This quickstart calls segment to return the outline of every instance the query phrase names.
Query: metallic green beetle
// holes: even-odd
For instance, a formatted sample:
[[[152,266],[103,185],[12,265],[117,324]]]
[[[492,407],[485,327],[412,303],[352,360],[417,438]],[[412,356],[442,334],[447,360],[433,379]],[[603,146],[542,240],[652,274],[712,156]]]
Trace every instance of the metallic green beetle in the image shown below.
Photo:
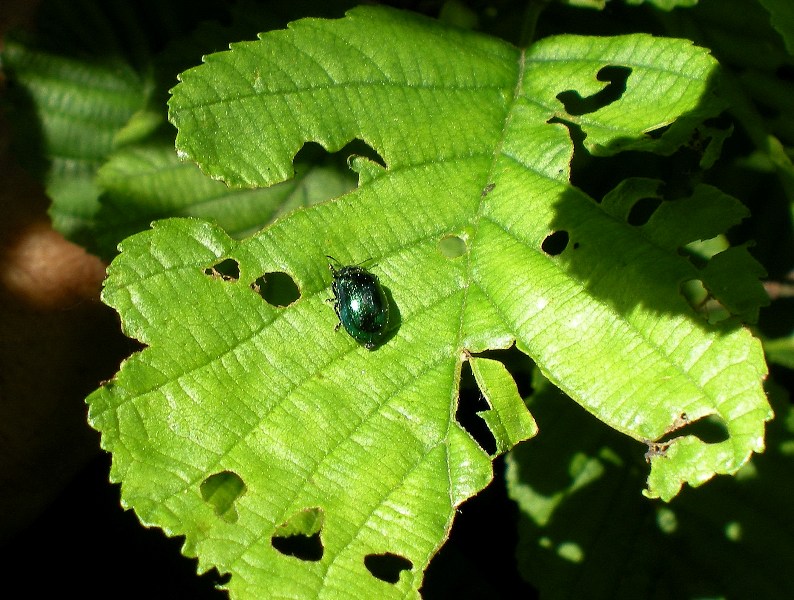
[[[333,306],[339,320],[336,330],[342,325],[352,338],[368,349],[375,348],[385,333],[389,320],[389,301],[377,277],[359,265],[343,266],[332,256],[326,256],[338,266],[328,262],[332,276]]]

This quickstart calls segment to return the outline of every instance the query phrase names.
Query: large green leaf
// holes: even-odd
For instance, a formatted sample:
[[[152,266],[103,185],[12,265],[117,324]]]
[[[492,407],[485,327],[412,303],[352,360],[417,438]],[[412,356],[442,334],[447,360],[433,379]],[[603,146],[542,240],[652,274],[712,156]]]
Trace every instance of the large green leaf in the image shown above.
[[[794,4],[785,0],[759,0],[760,4],[770,12],[772,26],[779,32],[783,39],[789,54],[794,55]]]
[[[110,268],[103,299],[119,311],[125,331],[150,347],[126,362],[116,378],[90,397],[90,419],[114,457],[112,478],[123,483],[123,500],[146,522],[187,537],[185,552],[199,555],[201,567],[233,573],[227,588],[241,597],[403,597],[416,595],[427,563],[448,534],[456,507],[491,480],[491,459],[454,419],[461,363],[476,353],[517,343],[555,384],[605,423],[653,447],[648,494],[670,499],[685,481],[698,486],[716,473],[734,473],[763,443],[764,421],[772,415],[760,384],[766,372],[760,345],[733,317],[713,326],[694,312],[679,291],[684,281],[700,280],[729,312],[752,315],[753,277],[741,278],[732,289],[708,285],[725,277],[696,267],[679,248],[742,219],[744,210],[707,187],[672,203],[641,227],[626,222],[636,197],[623,188],[599,205],[568,183],[573,145],[563,121],[582,127],[588,148],[603,154],[630,149],[669,151],[685,130],[673,121],[693,124],[714,113],[709,87],[715,61],[688,42],[640,35],[613,38],[553,37],[522,51],[500,41],[393,10],[362,8],[337,21],[305,20],[205,59],[206,64],[183,74],[170,105],[179,150],[209,174],[234,186],[271,185],[292,176],[292,158],[307,140],[334,152],[355,138],[370,144],[386,165],[358,157],[350,162],[359,175],[359,188],[335,201],[295,211],[255,236],[236,243],[214,225],[194,220],[169,220],[127,240]],[[392,298],[392,329],[381,347],[369,352],[335,327],[325,255],[347,263],[368,262]],[[534,433],[534,424],[500,366],[475,359],[472,368],[490,408],[483,415],[501,451]],[[684,433],[664,446],[654,444],[676,427],[716,414],[727,430],[726,440],[711,445]],[[256,291],[279,271],[295,280],[299,297],[289,306],[270,305]],[[608,66],[625,75],[625,90],[604,103],[598,95],[607,85],[598,76]],[[277,541],[300,534],[323,548],[299,561]],[[563,93],[589,108],[568,113],[557,96]],[[707,214],[697,208],[703,196],[715,204]],[[388,574],[372,566],[380,554]],[[672,124],[665,134],[647,135]]]

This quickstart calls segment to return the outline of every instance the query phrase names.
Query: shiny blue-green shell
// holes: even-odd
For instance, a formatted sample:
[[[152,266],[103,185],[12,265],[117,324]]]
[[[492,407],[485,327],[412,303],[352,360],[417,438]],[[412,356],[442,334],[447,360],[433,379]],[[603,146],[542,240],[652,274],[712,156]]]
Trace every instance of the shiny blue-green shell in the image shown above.
[[[361,266],[342,266],[338,268],[329,263],[332,276],[333,305],[340,323],[351,337],[366,348],[371,349],[377,346],[386,331],[389,320],[389,303],[385,293],[377,277]]]

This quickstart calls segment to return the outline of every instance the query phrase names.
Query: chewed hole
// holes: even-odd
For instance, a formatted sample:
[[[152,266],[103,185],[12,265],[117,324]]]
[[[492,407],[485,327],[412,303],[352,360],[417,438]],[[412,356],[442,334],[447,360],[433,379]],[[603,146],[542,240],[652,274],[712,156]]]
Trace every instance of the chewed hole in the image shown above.
[[[313,507],[304,509],[296,513],[286,521],[277,527],[271,538],[271,546],[282,554],[301,560],[315,562],[322,559],[324,550],[320,536],[324,522],[324,512],[322,508]]]
[[[316,201],[338,196],[355,187],[355,178],[350,170],[356,171],[355,162],[365,161],[381,170],[385,169],[387,165],[383,158],[373,147],[359,138],[353,140],[337,151],[329,153],[323,146],[315,142],[306,142],[295,156],[294,161],[296,172],[304,172],[309,179],[302,187],[303,205],[312,204]],[[334,172],[334,177],[330,179],[323,173],[332,168]],[[347,174],[351,175],[350,179],[345,178]],[[317,173],[316,178],[311,172]]]
[[[235,505],[236,500],[246,491],[246,487],[242,479],[235,473],[231,471],[222,471],[206,478],[200,485],[200,492],[203,500],[211,505],[216,515],[228,522],[236,522],[238,517]]]
[[[637,200],[631,208],[627,217],[627,223],[632,226],[641,226],[646,224],[657,209],[658,209],[662,202],[659,198],[648,197]]]
[[[316,562],[322,559],[324,550],[319,533],[309,536],[300,534],[284,537],[272,536],[271,543],[274,549],[284,555],[296,558],[300,560],[311,562]]]
[[[627,80],[632,71],[630,67],[611,65],[602,68],[598,73],[596,79],[603,82],[610,82],[606,86],[596,93],[587,97],[583,97],[575,90],[564,91],[557,95],[557,99],[562,102],[568,115],[579,116],[593,112],[616,101],[625,93]]]
[[[383,554],[370,554],[365,556],[364,561],[365,566],[373,576],[380,580],[391,584],[395,584],[399,581],[400,573],[405,570],[409,570],[413,568],[413,563],[408,559],[399,555],[387,552]]]
[[[477,443],[489,456],[493,456],[497,451],[496,439],[485,421],[478,413],[489,410],[491,408],[483,396],[471,371],[470,365],[467,361],[462,367],[461,371],[459,395],[455,418],[458,423]]]
[[[444,257],[450,259],[458,258],[467,252],[467,245],[465,240],[461,236],[453,234],[448,234],[440,239],[438,245],[439,250]]]
[[[729,431],[724,420],[718,415],[707,415],[691,422],[685,415],[678,419],[671,430],[656,442],[658,444],[665,444],[676,438],[686,436],[693,436],[699,439],[706,444],[717,444],[728,440],[730,436]]]
[[[556,256],[562,253],[568,245],[569,239],[569,235],[567,231],[562,230],[560,231],[556,231],[548,235],[544,240],[541,245],[542,250],[547,254],[551,256]]]
[[[476,354],[476,356],[496,360],[503,363],[513,377],[521,398],[528,398],[533,393],[533,389],[531,385],[535,367],[533,361],[524,353],[517,349],[515,345],[507,349],[489,350]]]
[[[235,281],[239,279],[240,273],[239,263],[235,260],[230,258],[226,258],[203,270],[205,275],[220,278],[227,281]]]
[[[283,272],[268,272],[255,280],[251,287],[257,293],[267,302],[273,306],[282,307],[288,306],[297,301],[300,297],[300,290],[291,276]]]

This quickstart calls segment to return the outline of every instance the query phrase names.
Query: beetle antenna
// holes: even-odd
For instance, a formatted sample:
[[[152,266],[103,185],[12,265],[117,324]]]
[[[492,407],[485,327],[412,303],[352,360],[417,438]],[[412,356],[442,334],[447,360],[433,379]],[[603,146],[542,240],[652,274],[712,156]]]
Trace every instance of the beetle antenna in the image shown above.
[[[341,267],[341,263],[335,258],[329,255],[326,255],[326,259],[327,258],[335,263],[336,263],[337,267]],[[338,270],[330,261],[329,263],[329,267],[332,273],[336,273]]]

